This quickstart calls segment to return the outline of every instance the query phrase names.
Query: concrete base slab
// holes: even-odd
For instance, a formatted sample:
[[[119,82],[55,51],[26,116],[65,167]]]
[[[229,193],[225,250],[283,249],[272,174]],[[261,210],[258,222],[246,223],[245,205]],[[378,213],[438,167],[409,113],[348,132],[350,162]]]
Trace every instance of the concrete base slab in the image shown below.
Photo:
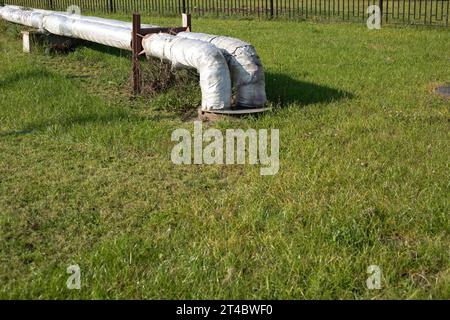
[[[272,109],[268,107],[254,108],[244,108],[236,107],[238,108],[234,108],[222,110],[205,110],[199,109],[199,112],[211,114],[224,115],[231,115],[229,116],[238,115],[244,115],[260,113],[266,112],[271,110]]]
[[[263,107],[261,108],[238,108],[223,110],[203,110],[199,107],[198,112],[199,118],[206,121],[212,121],[217,120],[221,118],[229,118],[250,115],[254,115],[266,112],[272,109],[268,107]]]

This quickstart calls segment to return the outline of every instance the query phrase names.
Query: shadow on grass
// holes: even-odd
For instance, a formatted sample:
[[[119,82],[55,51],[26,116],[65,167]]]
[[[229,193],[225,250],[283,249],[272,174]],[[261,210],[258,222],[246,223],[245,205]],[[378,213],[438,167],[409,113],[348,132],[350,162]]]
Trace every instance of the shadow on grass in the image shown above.
[[[76,125],[81,125],[94,124],[94,123],[107,125],[113,122],[119,122],[124,121],[136,123],[144,121],[151,121],[172,120],[176,118],[176,115],[170,115],[158,114],[154,116],[145,116],[131,115],[125,112],[119,112],[103,115],[93,114],[83,115],[71,117],[57,121],[43,121],[43,122],[26,125],[23,129],[14,131],[0,132],[0,137],[20,136],[35,133],[46,129],[53,126],[58,126],[62,129],[69,129]]]
[[[77,41],[67,47],[49,46],[50,45],[41,44],[40,51],[46,55],[65,56],[69,55],[75,51],[80,48],[87,48],[94,51],[105,54],[117,57],[127,58],[131,58],[133,52],[126,50],[117,48],[104,45],[98,43],[90,42],[85,40],[75,39]]]
[[[341,90],[322,85],[302,81],[294,79],[287,75],[283,74],[277,74],[266,72],[266,88],[268,100],[278,104],[281,106],[285,106],[288,104],[296,103],[302,105],[306,105],[320,103],[328,103],[343,99],[350,99],[354,96],[351,93]]]
[[[350,99],[354,96],[350,92],[326,86],[303,81],[297,80],[285,74],[279,74],[266,72],[266,89],[268,100],[273,102],[281,106],[294,103],[302,105],[321,103],[327,103],[343,99]],[[99,44],[88,42],[83,43],[83,45],[91,49],[104,53],[110,54],[119,57],[131,58],[131,52],[126,50],[104,46]]]
[[[17,82],[26,80],[47,78],[52,75],[51,74],[51,73],[45,70],[35,70],[31,71],[21,72],[14,73],[14,74],[7,77],[3,80],[0,80],[0,88],[2,89],[10,87],[15,85]]]

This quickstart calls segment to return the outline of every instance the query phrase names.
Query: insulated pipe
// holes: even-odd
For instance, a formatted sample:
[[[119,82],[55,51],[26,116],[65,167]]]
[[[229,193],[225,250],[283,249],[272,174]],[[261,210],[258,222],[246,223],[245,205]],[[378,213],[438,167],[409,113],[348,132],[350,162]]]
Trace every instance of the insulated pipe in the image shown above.
[[[8,21],[47,31],[53,34],[86,40],[122,49],[131,50],[131,29],[124,26],[118,20],[116,27],[109,20],[109,24],[94,22],[96,17],[82,17],[74,15],[52,13],[52,11],[40,10],[35,11],[18,9],[14,7],[6,7],[1,10],[1,17]]]
[[[221,49],[228,62],[230,69],[233,87],[236,91],[236,103],[241,106],[248,107],[262,107],[267,101],[265,89],[265,79],[263,67],[254,47],[250,44],[235,38],[205,34],[203,33],[182,32],[177,34],[177,37],[199,40],[210,43]]]
[[[50,14],[54,14],[72,18],[73,19],[91,22],[98,23],[114,27],[126,28],[127,29],[132,30],[132,23],[128,22],[110,19],[102,18],[91,16],[84,16],[75,14],[71,14],[64,12],[54,12]],[[149,28],[160,27],[158,26],[146,24],[141,24],[141,28]],[[34,10],[38,12],[40,11],[38,10]]]
[[[197,69],[200,75],[200,85],[202,93],[202,110],[222,110],[231,108],[231,84],[230,73],[227,62],[220,49],[212,44],[202,41],[177,37],[166,34],[155,34],[145,37],[142,44],[147,55],[171,61],[174,67],[191,67]],[[131,29],[123,26],[116,26],[99,22],[89,21],[80,17],[42,12],[10,8],[4,9],[0,13],[5,20],[43,29],[53,34],[86,40],[114,47],[125,49],[130,49],[131,37]]]
[[[45,30],[53,34],[69,37],[81,39],[109,46],[127,50],[130,50],[131,46],[131,30],[123,27],[116,27],[99,23],[77,19],[69,16],[57,15],[51,14],[43,17],[43,26]]]
[[[1,17],[5,20],[11,22],[31,27],[42,30],[42,23],[44,15],[43,13],[35,12],[28,10],[24,10],[13,8],[7,7],[3,7],[0,13]]]
[[[231,83],[230,74],[227,63],[221,51],[213,45],[202,41],[183,38],[162,33],[157,34],[148,35],[143,39],[142,44],[145,52],[147,56],[154,57],[172,62],[173,67],[190,67],[198,70],[200,77],[200,85],[202,93],[202,110],[218,110],[229,109],[231,105]]]
[[[132,23],[130,22],[121,21],[110,19],[88,16],[73,15],[66,13],[60,13],[63,15],[71,17],[73,16],[76,19],[92,22],[99,23],[115,27],[119,27],[126,28],[130,30],[132,30]],[[141,28],[153,28],[158,27],[160,26],[145,24],[141,24]]]
[[[132,23],[128,22],[96,17],[92,16],[85,16],[58,11],[53,11],[41,9],[27,8],[12,5],[8,5],[4,7],[13,10],[19,10],[23,12],[27,12],[30,11],[44,15],[44,16],[52,14],[53,15],[59,15],[85,21],[100,23],[111,26],[116,27],[128,28],[130,31],[132,28]],[[145,28],[160,27],[158,26],[146,24],[142,24],[141,27]]]

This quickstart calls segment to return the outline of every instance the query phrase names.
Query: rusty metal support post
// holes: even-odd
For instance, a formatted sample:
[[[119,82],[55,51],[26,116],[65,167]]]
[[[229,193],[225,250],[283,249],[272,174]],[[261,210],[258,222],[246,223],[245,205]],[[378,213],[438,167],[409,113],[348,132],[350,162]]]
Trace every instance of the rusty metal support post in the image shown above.
[[[191,15],[189,14],[183,13],[182,16],[182,27],[187,28],[187,30],[185,31],[192,32]]]
[[[132,53],[132,69],[133,87],[133,91],[134,95],[138,95],[141,93],[142,83],[141,72],[140,68],[139,57],[143,52],[142,39],[145,35],[158,33],[163,32],[163,33],[176,34],[180,32],[187,31],[189,32],[192,31],[191,18],[191,14],[182,14],[182,27],[169,27],[165,28],[159,27],[145,28],[141,28],[141,16],[137,13],[133,13],[132,30],[132,41],[131,45]]]
[[[272,0],[270,0],[270,19],[273,19],[274,15],[274,1]]]
[[[141,18],[140,14],[135,13],[133,14],[132,33],[132,61],[133,67],[132,65],[133,71],[133,91],[134,95],[140,94],[141,90],[141,76],[139,62],[139,54],[142,50],[142,43],[139,35],[141,28]]]
[[[383,5],[383,0],[379,0],[380,16],[380,21],[382,25],[383,22],[383,14],[384,10]],[[387,15],[386,17],[386,22],[387,20]]]

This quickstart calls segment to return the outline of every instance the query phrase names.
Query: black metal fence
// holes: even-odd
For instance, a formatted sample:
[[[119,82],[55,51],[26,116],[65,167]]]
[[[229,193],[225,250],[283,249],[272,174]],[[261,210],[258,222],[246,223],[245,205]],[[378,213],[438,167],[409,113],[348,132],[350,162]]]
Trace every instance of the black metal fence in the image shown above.
[[[291,19],[334,19],[365,22],[369,16],[366,9],[371,5],[377,5],[381,8],[382,23],[416,24],[449,27],[449,12],[450,0],[0,0],[5,3],[30,7],[64,11],[71,5],[78,5],[83,12],[91,12],[114,13],[118,12],[127,13],[137,11],[143,13],[170,15],[186,12],[199,16],[229,16],[268,19],[284,18]]]

